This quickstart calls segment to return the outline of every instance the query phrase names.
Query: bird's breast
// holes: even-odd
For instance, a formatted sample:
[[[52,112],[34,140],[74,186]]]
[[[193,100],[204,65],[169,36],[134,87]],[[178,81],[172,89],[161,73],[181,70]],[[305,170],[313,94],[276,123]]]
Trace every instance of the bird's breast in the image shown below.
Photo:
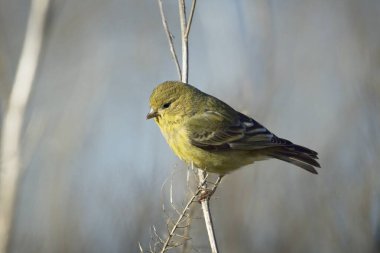
[[[172,124],[159,124],[160,129],[162,133],[162,134],[173,151],[180,159],[190,163],[191,159],[191,158],[189,154],[191,154],[191,145],[186,132],[184,128],[179,124],[176,124],[172,122]]]
[[[188,163],[193,163],[198,168],[204,169],[204,170],[221,174],[225,174],[242,166],[252,163],[255,159],[247,154],[247,151],[231,151],[222,152],[206,150],[193,146],[185,127],[180,124],[168,124],[161,119],[158,123],[161,131],[167,142],[175,154],[182,160]]]

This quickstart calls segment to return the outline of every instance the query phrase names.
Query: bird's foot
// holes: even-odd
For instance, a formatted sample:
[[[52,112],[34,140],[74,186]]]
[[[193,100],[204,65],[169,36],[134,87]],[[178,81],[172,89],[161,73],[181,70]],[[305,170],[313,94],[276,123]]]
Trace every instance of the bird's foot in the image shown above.
[[[200,203],[205,200],[209,200],[211,197],[215,192],[224,175],[219,175],[219,176],[215,183],[210,183],[213,185],[212,189],[205,188],[208,186],[206,185],[199,186],[201,189],[200,194],[198,200],[199,204]]]
[[[215,189],[210,189],[204,188],[206,189],[202,189],[202,191],[200,193],[198,200],[199,203],[203,202],[201,201],[209,200],[214,193],[215,191]]]

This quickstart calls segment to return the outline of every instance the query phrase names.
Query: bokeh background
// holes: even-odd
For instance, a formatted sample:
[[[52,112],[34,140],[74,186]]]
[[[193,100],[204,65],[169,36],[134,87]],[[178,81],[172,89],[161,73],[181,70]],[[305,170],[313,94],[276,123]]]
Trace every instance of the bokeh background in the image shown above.
[[[278,135],[319,151],[322,168],[318,177],[279,161],[265,161],[247,167],[226,177],[217,192],[211,206],[221,252],[380,252],[380,0],[209,0],[198,2],[190,38],[190,83],[201,89],[222,99],[237,109],[252,116]],[[151,238],[151,228],[154,224],[161,234],[165,232],[165,215],[161,209],[162,199],[166,192],[161,190],[163,182],[176,170],[186,171],[186,166],[173,155],[153,121],[145,121],[149,96],[156,84],[169,79],[178,79],[161,23],[156,0],[56,0],[51,3],[37,75],[27,108],[22,135],[22,155],[23,171],[20,181],[10,249],[11,253],[92,252],[138,252],[138,241],[147,249]],[[0,0],[0,95],[2,116],[6,109],[23,41],[30,4],[28,0]],[[175,0],[165,0],[164,5],[170,26],[179,47],[178,5]],[[209,252],[203,223],[198,221],[192,229],[199,232],[194,246],[202,252]]]

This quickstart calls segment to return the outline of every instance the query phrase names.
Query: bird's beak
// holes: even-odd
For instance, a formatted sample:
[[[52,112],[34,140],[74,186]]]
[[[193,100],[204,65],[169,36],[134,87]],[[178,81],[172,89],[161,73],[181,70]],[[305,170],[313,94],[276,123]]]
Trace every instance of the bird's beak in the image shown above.
[[[159,116],[159,113],[158,112],[153,110],[153,108],[151,108],[150,112],[147,114],[146,119],[148,119],[155,118]]]

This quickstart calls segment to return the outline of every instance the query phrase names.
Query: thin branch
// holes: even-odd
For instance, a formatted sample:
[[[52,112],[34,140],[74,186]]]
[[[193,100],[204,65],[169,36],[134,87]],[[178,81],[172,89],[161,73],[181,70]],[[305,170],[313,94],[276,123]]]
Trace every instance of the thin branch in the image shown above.
[[[216,182],[214,183],[213,184],[213,188],[212,188],[210,193],[209,196],[211,197],[215,192],[222,179],[224,175],[219,175]]]
[[[188,22],[187,24],[186,31],[184,36],[188,39],[188,37],[189,35],[192,22],[192,20],[193,18],[197,0],[193,0],[192,3],[191,9]]]
[[[184,235],[177,234],[173,234],[173,236],[176,236],[186,240],[187,241],[191,239],[192,238]]]
[[[187,195],[190,196],[194,193],[192,189],[197,189],[198,183],[198,177],[191,168],[190,166],[187,166],[186,174],[187,190]],[[190,232],[194,214],[195,209],[193,205],[189,210],[188,215],[188,222],[189,226],[187,226],[184,230],[183,234],[188,237],[190,237]],[[189,253],[191,249],[190,242],[190,240],[185,240],[183,246],[181,250],[182,253]],[[193,179],[191,182],[189,181]]]
[[[169,246],[170,241],[175,234],[176,229],[180,226],[179,225],[189,209],[190,205],[194,202],[195,198],[198,196],[202,189],[203,188],[199,188],[196,192],[189,200],[185,206],[182,213],[181,214],[178,218],[176,222],[170,232],[160,252],[163,253],[169,249],[170,245]],[[208,176],[206,176],[200,184],[201,187],[206,181],[207,177]]]
[[[209,197],[205,198],[204,197],[201,201],[202,209],[204,217],[206,227],[209,239],[210,245],[212,252],[213,253],[217,253],[218,251],[217,242],[215,237],[215,233],[213,228],[213,224],[212,217],[210,213],[209,201]],[[199,169],[198,172],[199,179],[201,180],[205,178],[205,172]],[[204,184],[199,186],[201,188],[203,192],[207,191],[207,186]],[[219,184],[221,177],[219,177],[218,180],[213,189],[215,191],[218,184]]]
[[[182,59],[182,73],[181,80],[184,84],[188,82],[188,36],[185,36],[186,30],[187,30],[186,17],[186,13],[185,0],[178,0],[179,9],[180,23],[181,29]]]
[[[8,107],[6,112],[2,129],[1,157],[0,190],[0,253],[6,252],[9,240],[14,210],[15,200],[17,193],[17,186],[21,168],[20,141],[25,109],[28,102],[38,63],[43,37],[43,33],[49,4],[49,0],[33,0],[31,4],[24,42],[12,90],[10,95]]]
[[[178,59],[175,49],[173,41],[173,36],[170,31],[168,25],[165,14],[163,8],[162,0],[158,0],[158,3],[160,11],[162,22],[164,28],[168,41],[171,53],[172,56],[176,66],[179,77],[181,80],[182,74]]]
[[[156,226],[151,227],[153,228],[153,232],[155,237],[157,238],[159,242],[163,244],[164,242],[160,236],[159,236],[155,227]]]
[[[139,241],[138,243],[139,251],[140,253],[144,253],[144,251]]]

